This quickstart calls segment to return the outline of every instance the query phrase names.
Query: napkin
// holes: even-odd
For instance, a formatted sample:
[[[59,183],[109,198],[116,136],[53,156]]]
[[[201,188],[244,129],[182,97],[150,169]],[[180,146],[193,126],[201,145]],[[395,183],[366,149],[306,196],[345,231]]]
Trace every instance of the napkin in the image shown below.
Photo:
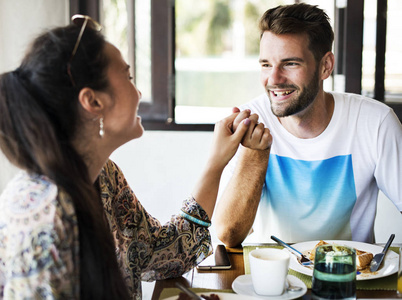
[[[389,276],[376,279],[362,280],[356,281],[356,286],[357,290],[396,290],[397,284],[397,273]],[[262,245],[257,246],[243,246],[243,254],[245,270],[245,274],[250,274],[249,256],[249,252],[257,248],[275,248],[282,249],[282,246]],[[291,269],[290,268],[288,274],[295,276],[304,282],[307,287],[311,289],[312,283],[312,277],[298,272]],[[390,247],[389,249],[393,250],[394,252],[399,253],[399,247]]]

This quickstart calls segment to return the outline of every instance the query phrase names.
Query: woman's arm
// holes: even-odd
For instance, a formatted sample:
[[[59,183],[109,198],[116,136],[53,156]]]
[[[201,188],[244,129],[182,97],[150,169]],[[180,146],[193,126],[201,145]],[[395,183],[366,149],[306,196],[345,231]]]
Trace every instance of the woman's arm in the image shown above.
[[[211,219],[212,215],[215,206],[220,180],[224,168],[236,152],[241,142],[249,127],[251,122],[248,118],[250,114],[249,110],[238,113],[235,113],[215,124],[214,137],[209,157],[205,167],[194,189],[192,194],[194,198],[203,208]],[[233,125],[235,120],[237,120],[238,126],[233,134]]]
[[[114,237],[120,266],[127,285],[131,293],[139,295],[141,287],[141,280],[149,281],[172,277],[177,277],[188,271],[209,255],[212,249],[209,231],[207,227],[189,221],[178,214],[172,217],[170,221],[163,225],[149,214],[141,204],[129,186],[122,172],[113,162],[109,161],[105,166],[100,174],[99,181],[104,210]],[[184,201],[181,211],[207,223],[209,219],[207,214],[197,202],[191,197]],[[159,202],[164,199],[154,199]]]

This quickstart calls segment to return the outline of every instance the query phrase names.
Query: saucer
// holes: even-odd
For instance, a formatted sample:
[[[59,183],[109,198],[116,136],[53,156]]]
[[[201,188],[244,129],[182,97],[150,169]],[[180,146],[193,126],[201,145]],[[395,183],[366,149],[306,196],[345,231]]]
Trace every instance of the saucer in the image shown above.
[[[249,274],[247,275],[243,275],[239,276],[234,280],[232,284],[232,288],[237,294],[246,295],[257,297],[261,299],[269,299],[273,300],[292,299],[298,298],[302,296],[307,292],[307,288],[305,284],[301,280],[296,277],[292,275],[288,275],[287,278],[291,285],[303,287],[301,291],[285,291],[282,295],[278,296],[266,296],[258,295],[254,290],[252,282],[251,275]]]

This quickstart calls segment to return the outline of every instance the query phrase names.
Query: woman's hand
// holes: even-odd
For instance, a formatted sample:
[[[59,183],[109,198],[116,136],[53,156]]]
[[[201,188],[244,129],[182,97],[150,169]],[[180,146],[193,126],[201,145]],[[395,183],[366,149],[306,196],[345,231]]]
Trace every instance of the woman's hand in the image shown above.
[[[211,219],[215,204],[221,175],[224,168],[236,152],[240,144],[249,128],[251,122],[249,119],[250,112],[248,111],[234,113],[230,116],[216,123],[214,131],[213,141],[209,158],[204,170],[199,180],[194,189],[192,194],[195,200],[201,205]],[[233,123],[236,118],[236,131],[233,131]]]
[[[267,150],[271,148],[272,142],[272,136],[270,133],[269,129],[265,127],[263,123],[258,123],[259,116],[256,114],[251,114],[251,111],[247,109],[242,112],[236,107],[233,108],[233,113],[238,113],[237,117],[234,119],[233,124],[232,130],[235,132],[242,121],[241,114],[245,112],[245,113],[249,114],[250,125],[249,125],[248,129],[241,142],[242,146],[255,150]]]
[[[272,138],[268,129],[264,128],[264,124],[258,124],[258,116],[255,114],[251,115],[250,110],[241,111],[237,108],[235,108],[232,115],[216,123],[215,126],[213,141],[210,156],[200,179],[193,190],[193,196],[196,200],[203,208],[211,219],[214,209],[221,175],[224,168],[236,152],[241,142],[246,147],[258,150],[268,150],[272,143]]]
[[[243,111],[241,112],[237,112],[223,119],[215,124],[214,134],[213,141],[210,158],[213,162],[211,163],[224,167],[229,162],[236,152],[240,144],[249,128],[251,121],[248,117],[250,116],[250,111]],[[235,119],[236,121],[236,130],[233,130]]]

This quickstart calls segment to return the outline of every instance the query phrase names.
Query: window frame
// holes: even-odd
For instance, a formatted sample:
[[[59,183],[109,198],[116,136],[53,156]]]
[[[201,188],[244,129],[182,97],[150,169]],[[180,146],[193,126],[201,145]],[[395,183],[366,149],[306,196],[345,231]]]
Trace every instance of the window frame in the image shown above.
[[[175,92],[175,71],[174,67],[175,55],[175,0],[169,0],[161,1],[159,0],[151,0],[151,70],[152,102],[140,102],[139,113],[142,119],[142,124],[146,130],[162,130],[185,131],[212,131],[214,128],[214,124],[178,124],[174,122]],[[78,13],[89,15],[100,22],[100,4],[99,0],[70,0],[70,15]],[[133,40],[135,41],[135,35]]]
[[[175,0],[151,0],[151,42],[152,102],[140,102],[139,114],[142,118],[143,127],[147,130],[198,131],[212,131],[215,124],[175,124],[175,70],[174,66],[175,58]],[[363,23],[364,19],[364,0],[347,0],[347,6],[343,8],[335,8],[336,25],[334,29],[335,33],[335,43],[337,59],[337,65],[333,73],[335,75],[345,75],[345,92],[361,94],[362,82]],[[386,17],[388,0],[377,0],[377,9],[376,62],[374,99],[384,102],[385,94],[384,84],[385,76],[385,69]],[[70,14],[80,13],[89,15],[99,21],[100,17],[100,5],[99,0],[70,0]],[[387,105],[393,108],[398,117],[402,122],[402,103],[386,102]]]
[[[341,74],[345,76],[345,92],[360,94],[362,93],[362,64],[363,42],[364,3],[364,0],[347,0],[347,6],[344,8],[336,8],[336,18],[339,18],[336,23],[335,34],[335,43],[337,59],[336,60],[337,66],[334,71],[334,74]],[[375,80],[374,93],[373,99],[380,101],[385,103],[385,68],[387,13],[387,6],[388,0],[377,0],[376,44]],[[396,102],[386,102],[387,105],[393,109],[402,123],[402,103]]]
[[[151,51],[152,103],[147,103],[143,102],[140,104],[139,115],[141,115],[143,125],[146,130],[203,131],[212,131],[215,124],[179,124],[175,123],[175,70],[174,66],[175,60],[175,0],[169,0],[162,1],[158,0],[151,0]]]

